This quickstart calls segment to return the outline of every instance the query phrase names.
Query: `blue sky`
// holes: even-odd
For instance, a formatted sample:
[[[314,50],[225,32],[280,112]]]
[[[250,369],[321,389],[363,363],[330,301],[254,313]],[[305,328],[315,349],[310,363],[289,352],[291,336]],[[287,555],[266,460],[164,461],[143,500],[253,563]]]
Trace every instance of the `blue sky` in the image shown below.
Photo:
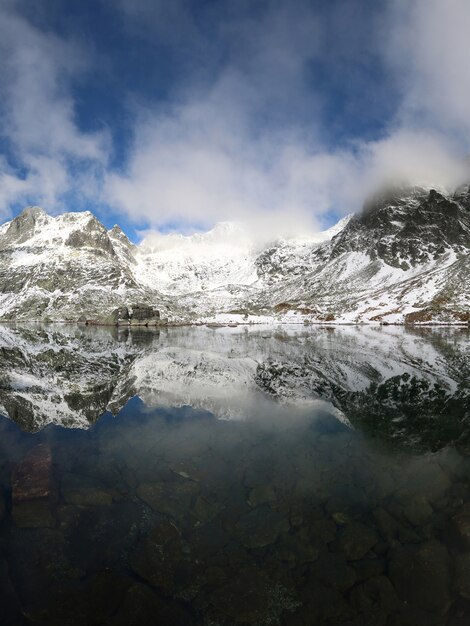
[[[470,133],[470,78],[468,69],[470,4],[463,0],[329,0],[198,0],[3,0],[0,11],[0,215],[6,220],[28,204],[39,204],[52,214],[68,210],[93,210],[108,226],[118,222],[135,237],[144,229],[191,231],[210,227],[219,220],[247,221],[255,230],[287,233],[313,231],[360,207],[365,196],[379,186],[392,181],[453,186],[467,179],[468,142]]]

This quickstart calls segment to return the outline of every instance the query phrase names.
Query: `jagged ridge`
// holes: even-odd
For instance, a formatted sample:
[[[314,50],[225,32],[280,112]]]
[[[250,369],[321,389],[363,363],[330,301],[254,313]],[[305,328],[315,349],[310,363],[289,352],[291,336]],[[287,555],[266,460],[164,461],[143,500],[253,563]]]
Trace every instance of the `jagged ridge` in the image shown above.
[[[469,321],[470,279],[470,192],[467,186],[451,194],[422,188],[392,190],[369,199],[361,214],[350,216],[325,233],[302,239],[281,239],[260,247],[239,224],[222,223],[209,232],[188,237],[177,235],[154,235],[135,246],[117,225],[108,231],[90,212],[64,214],[53,218],[37,207],[29,207],[20,215],[0,228],[0,319],[77,320],[81,317],[107,321],[113,309],[139,302],[163,309],[164,316],[178,321],[247,321],[264,321],[268,318],[289,321],[424,323],[432,322],[465,323]]]

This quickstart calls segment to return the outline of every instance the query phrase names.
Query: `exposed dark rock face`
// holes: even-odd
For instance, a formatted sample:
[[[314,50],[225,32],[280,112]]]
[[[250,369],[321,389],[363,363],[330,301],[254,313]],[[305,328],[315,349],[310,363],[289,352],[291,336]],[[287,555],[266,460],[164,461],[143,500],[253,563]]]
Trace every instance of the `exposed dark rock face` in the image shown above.
[[[135,263],[135,256],[136,246],[130,241],[126,235],[118,225],[116,225],[108,231],[108,235],[111,241],[116,254],[122,258],[127,263],[134,265]]]
[[[130,316],[132,320],[140,321],[147,320],[160,319],[160,312],[152,307],[144,304],[135,304],[131,306],[132,312]]]
[[[154,325],[161,322],[160,311],[149,305],[143,304],[134,304],[129,307],[125,306],[121,306],[113,310],[109,317],[101,317],[94,320],[89,320],[90,323],[101,324],[124,324],[147,325],[149,324]]]
[[[86,247],[96,251],[100,251],[115,257],[115,252],[107,231],[101,223],[93,216],[84,226],[81,230],[75,230],[68,238],[65,243],[69,246],[76,248],[82,248]]]
[[[428,190],[416,188],[412,190],[400,190],[379,195],[368,200],[362,213],[353,217],[343,230],[332,242],[331,257],[335,258],[345,252],[356,251],[368,253],[372,259],[378,258],[384,260],[389,266],[405,268],[437,258],[450,248],[466,252],[470,249],[470,200],[467,194],[461,193],[446,197],[434,189]]]
[[[371,198],[361,213],[352,217],[340,232],[330,240],[304,253],[296,265],[281,257],[276,246],[259,256],[259,270],[270,284],[269,288],[254,297],[255,306],[261,307],[267,302],[289,310],[306,311],[314,321],[388,321],[394,323],[467,322],[470,287],[470,194],[467,186],[452,194],[446,195],[435,190],[419,188],[393,190]],[[282,274],[282,265],[293,268]]]
[[[112,319],[117,322],[120,320],[126,320],[130,319],[129,311],[127,307],[123,306],[124,307],[119,307],[113,311],[112,315]]]
[[[39,207],[26,207],[22,213],[12,220],[5,234],[0,240],[0,249],[7,247],[10,243],[20,244],[29,239],[33,234],[38,223],[41,219],[46,217],[46,213]]]

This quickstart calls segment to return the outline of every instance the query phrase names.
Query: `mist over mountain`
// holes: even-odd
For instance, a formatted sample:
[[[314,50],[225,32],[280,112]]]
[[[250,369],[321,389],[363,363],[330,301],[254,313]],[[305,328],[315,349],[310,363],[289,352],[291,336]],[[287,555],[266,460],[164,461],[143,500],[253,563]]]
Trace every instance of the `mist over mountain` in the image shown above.
[[[241,223],[222,222],[209,232],[190,235],[149,235],[138,245],[133,244],[117,225],[108,231],[91,212],[66,213],[53,218],[39,207],[28,207],[17,217],[0,227],[0,320],[16,320],[117,322],[116,310],[143,305],[159,309],[162,318],[175,322],[255,322],[270,319],[301,322],[464,323],[469,321],[470,279],[470,191],[466,185],[451,193],[423,187],[393,188],[376,195],[366,202],[361,213],[344,218],[328,231],[301,238],[281,238],[260,244]]]

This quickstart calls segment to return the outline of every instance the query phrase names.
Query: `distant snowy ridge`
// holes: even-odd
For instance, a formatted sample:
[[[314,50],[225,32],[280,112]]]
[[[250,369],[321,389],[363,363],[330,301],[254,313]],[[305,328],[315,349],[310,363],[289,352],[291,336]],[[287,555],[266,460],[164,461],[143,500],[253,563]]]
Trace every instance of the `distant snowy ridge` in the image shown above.
[[[468,186],[451,193],[416,187],[411,189],[388,190],[369,200],[360,214],[346,217],[327,231],[310,236],[278,239],[261,245],[242,224],[222,222],[209,231],[188,236],[175,234],[148,234],[139,245],[132,244],[118,225],[108,230],[89,212],[67,213],[52,218],[38,207],[28,207],[22,214],[0,227],[0,320],[91,320],[108,323],[115,308],[141,303],[158,307],[169,321],[235,323],[249,322],[408,323],[468,323],[470,306],[470,195]]]

